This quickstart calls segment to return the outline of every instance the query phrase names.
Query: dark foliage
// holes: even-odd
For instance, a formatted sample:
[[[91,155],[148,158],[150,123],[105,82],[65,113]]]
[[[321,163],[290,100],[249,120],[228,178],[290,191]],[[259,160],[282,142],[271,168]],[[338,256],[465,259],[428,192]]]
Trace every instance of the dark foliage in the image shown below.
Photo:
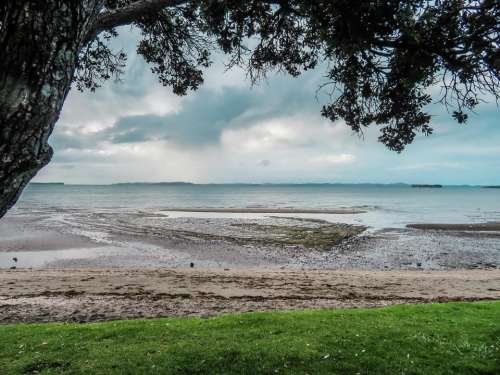
[[[500,5],[496,0],[468,1],[450,0],[438,1],[409,0],[405,1],[299,0],[279,1],[195,0],[189,1],[173,1],[161,11],[138,14],[132,23],[143,32],[137,50],[151,66],[163,85],[172,86],[175,93],[181,95],[198,88],[203,81],[203,69],[210,65],[210,51],[221,50],[229,57],[228,66],[243,66],[254,83],[273,71],[281,71],[296,76],[309,69],[326,68],[324,89],[331,93],[331,102],[323,107],[322,115],[333,121],[343,119],[355,132],[362,133],[363,128],[373,124],[380,125],[380,140],[390,149],[400,152],[419,134],[432,134],[431,117],[425,107],[435,100],[446,106],[458,123],[466,122],[468,114],[485,98],[499,99],[500,41]],[[118,76],[122,70],[125,57],[122,52],[112,53],[105,43],[117,33],[113,30],[107,30],[105,36],[94,38],[81,53],[77,81],[77,87],[95,89],[102,80]],[[141,1],[125,0],[108,0],[108,12],[118,12]],[[437,87],[442,91],[435,95]]]

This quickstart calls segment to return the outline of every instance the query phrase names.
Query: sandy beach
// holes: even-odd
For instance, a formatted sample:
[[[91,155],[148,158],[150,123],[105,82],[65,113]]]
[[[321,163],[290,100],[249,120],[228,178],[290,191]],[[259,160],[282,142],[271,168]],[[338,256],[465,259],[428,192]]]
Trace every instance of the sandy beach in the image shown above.
[[[275,270],[240,269],[236,270],[182,269],[70,269],[6,270],[0,271],[0,323],[23,322],[74,321],[80,322],[132,318],[148,318],[164,316],[199,316],[206,317],[233,312],[284,310],[312,308],[376,307],[395,304],[485,300],[500,299],[500,270],[421,271],[385,271]]]

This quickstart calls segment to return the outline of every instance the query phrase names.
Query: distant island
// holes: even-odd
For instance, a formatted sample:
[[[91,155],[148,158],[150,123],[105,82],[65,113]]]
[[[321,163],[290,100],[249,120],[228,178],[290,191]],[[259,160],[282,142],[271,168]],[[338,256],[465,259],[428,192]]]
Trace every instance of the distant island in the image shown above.
[[[30,182],[29,185],[64,185],[64,183],[62,182]]]
[[[414,188],[442,188],[443,186],[444,185],[436,184],[412,184],[411,187]]]
[[[114,183],[110,185],[115,186],[119,186],[128,185],[126,186],[133,185],[141,185],[139,186],[148,185],[162,186],[167,185],[194,185],[194,183],[189,182],[175,181],[173,182],[134,182]]]

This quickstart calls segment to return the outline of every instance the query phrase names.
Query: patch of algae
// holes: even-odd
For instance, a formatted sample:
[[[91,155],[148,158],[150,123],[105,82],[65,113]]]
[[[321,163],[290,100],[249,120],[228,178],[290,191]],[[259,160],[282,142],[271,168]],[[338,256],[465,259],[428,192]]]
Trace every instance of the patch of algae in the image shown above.
[[[367,227],[340,223],[323,225],[316,227],[294,226],[270,225],[256,224],[252,223],[250,224],[232,224],[235,226],[241,226],[259,232],[257,236],[249,240],[270,244],[303,246],[306,248],[311,248],[325,250],[329,250],[334,246],[339,244],[345,240],[360,234],[367,228]]]
[[[152,227],[134,228],[134,234],[152,237],[165,237],[191,240],[222,241],[230,242],[242,245],[283,246],[301,246],[309,249],[330,250],[344,241],[360,234],[366,230],[365,226],[340,223],[332,223],[322,220],[297,218],[296,221],[301,223],[296,225],[285,225],[250,223],[232,223],[216,233],[208,233],[201,231],[176,228],[156,228]],[[307,221],[310,225],[304,225]]]

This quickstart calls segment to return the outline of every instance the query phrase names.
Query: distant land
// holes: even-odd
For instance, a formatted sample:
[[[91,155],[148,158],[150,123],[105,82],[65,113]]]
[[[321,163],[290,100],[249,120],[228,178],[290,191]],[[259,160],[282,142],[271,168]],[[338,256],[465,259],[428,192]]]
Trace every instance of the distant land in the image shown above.
[[[411,187],[416,188],[442,188],[443,186],[444,185],[436,184],[430,184],[432,185],[426,184],[412,184]]]
[[[195,185],[194,183],[188,182],[176,181],[172,181],[174,182],[134,182],[114,183],[110,185],[112,186],[133,185]]]
[[[182,181],[161,181],[157,182],[126,182],[102,184],[75,184],[60,182],[30,182],[30,185],[79,186],[191,186],[195,185],[204,186],[347,186],[377,186],[423,188],[462,187],[492,189],[500,189],[500,185],[475,185],[465,184],[461,185],[457,184],[453,185],[431,184],[424,184],[394,183],[363,183],[323,182],[301,182],[251,183],[238,182],[220,183],[197,183]]]
[[[30,185],[65,185],[65,183],[61,182],[30,182]]]

